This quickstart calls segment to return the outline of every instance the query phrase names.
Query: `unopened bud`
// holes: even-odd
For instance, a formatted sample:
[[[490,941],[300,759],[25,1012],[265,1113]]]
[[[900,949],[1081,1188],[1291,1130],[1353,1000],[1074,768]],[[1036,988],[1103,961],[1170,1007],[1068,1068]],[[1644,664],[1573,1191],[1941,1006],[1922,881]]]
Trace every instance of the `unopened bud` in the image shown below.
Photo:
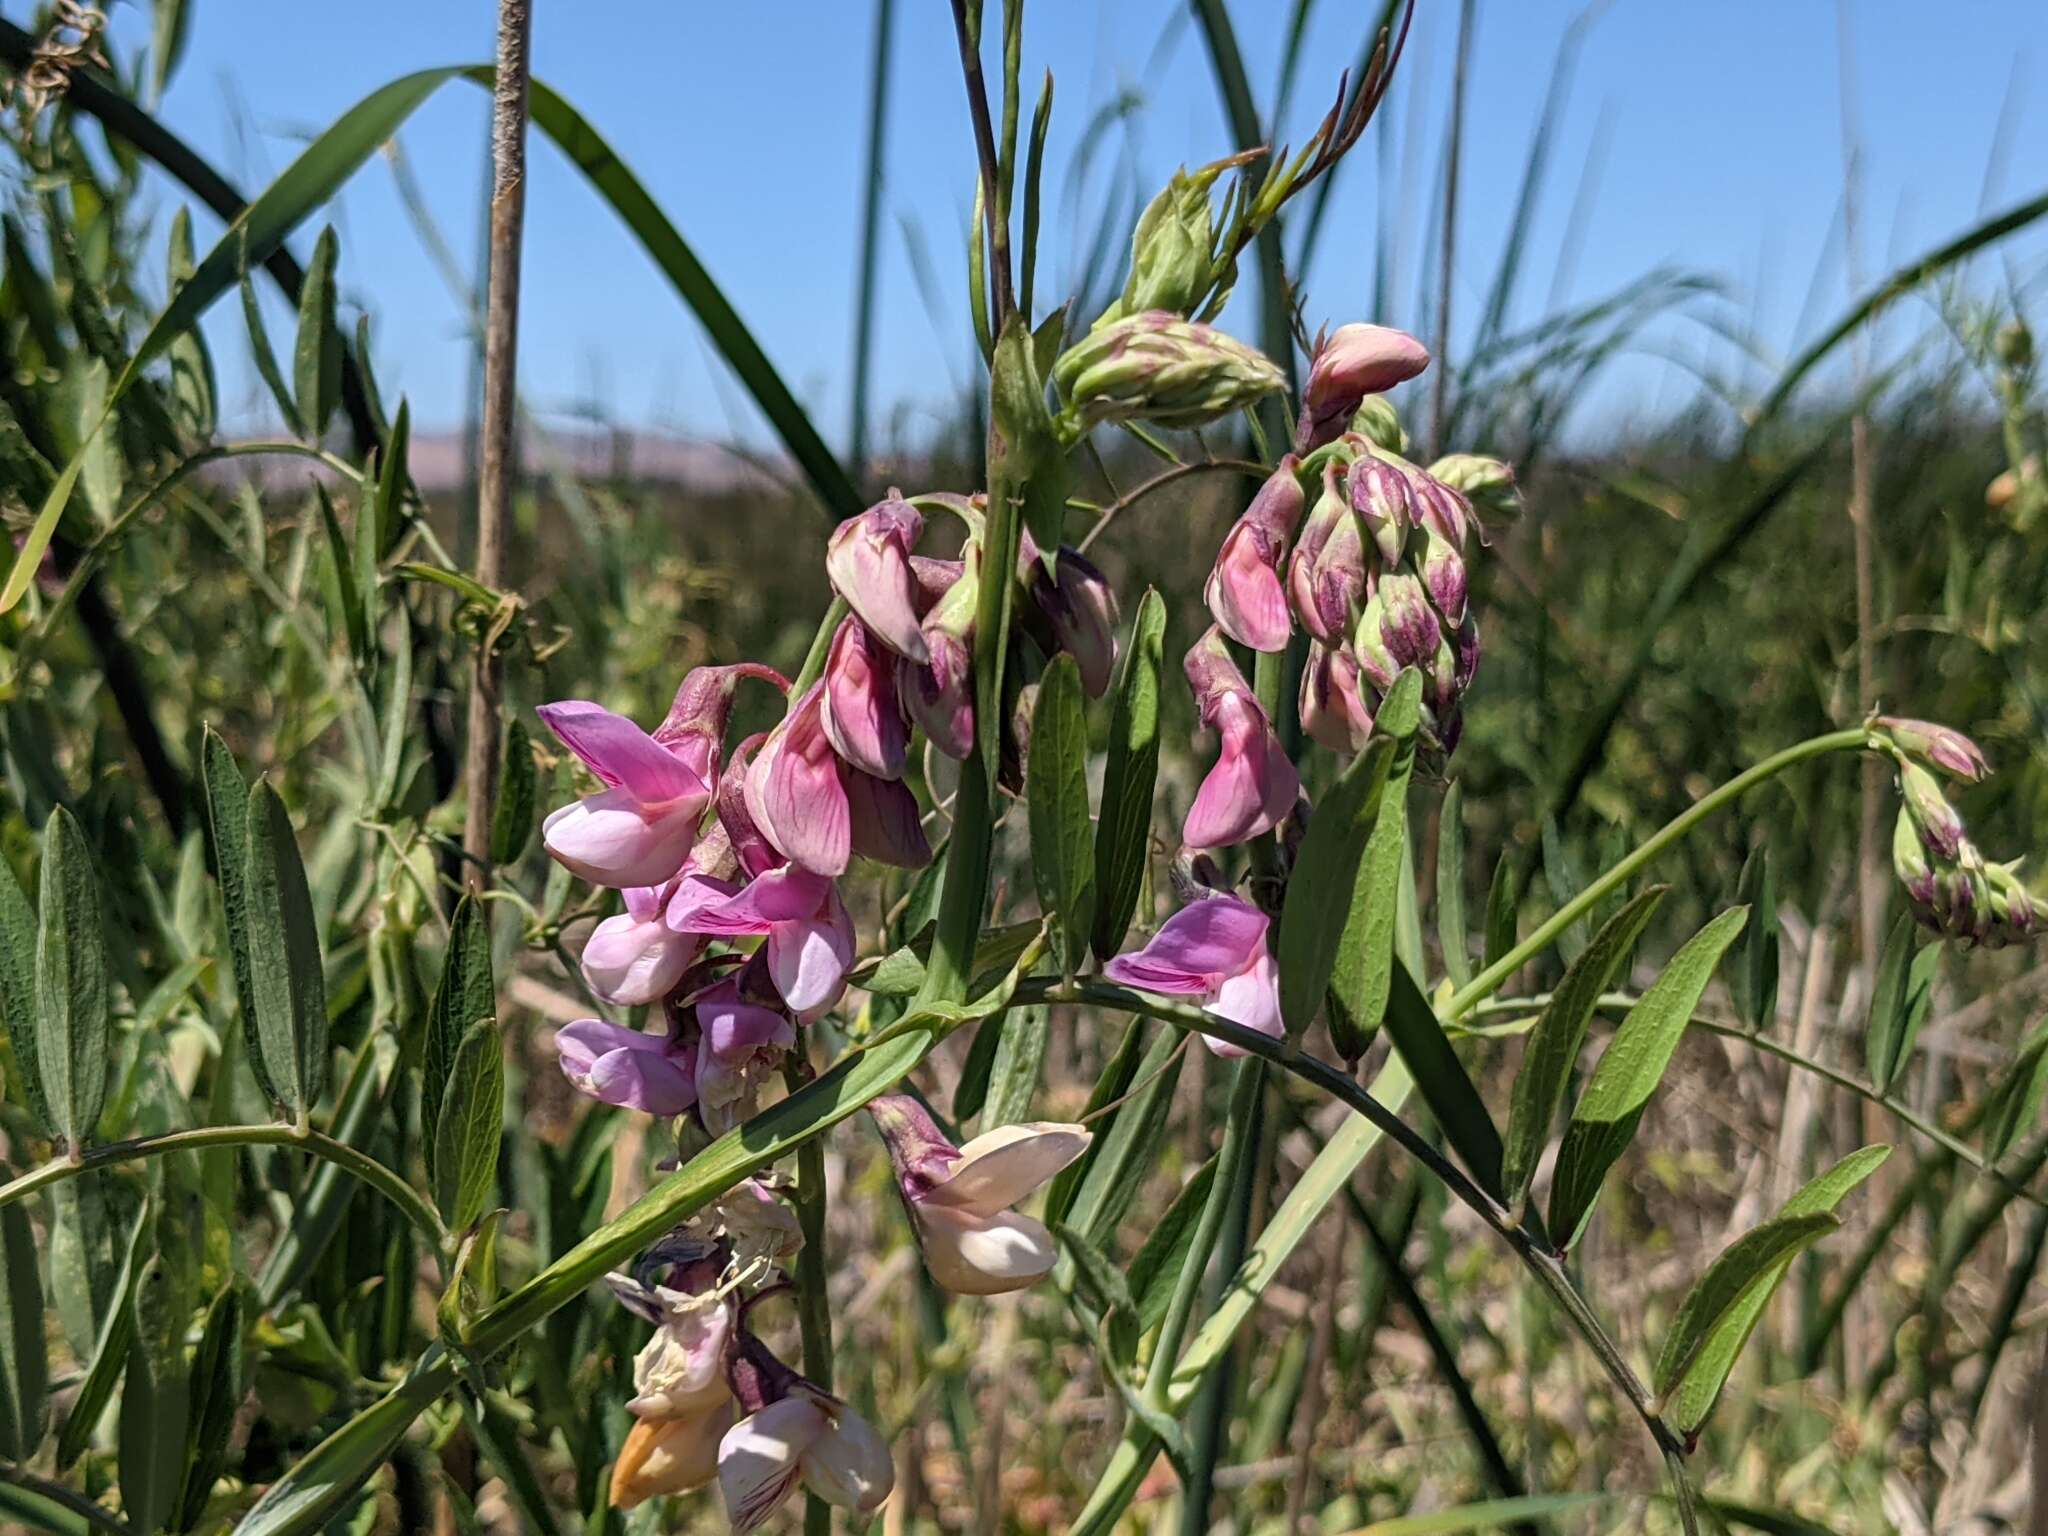
[[[1434,661],[1441,639],[1441,623],[1417,577],[1402,571],[1382,577],[1377,591],[1383,606],[1380,631],[1385,648],[1398,667],[1426,667]]]
[[[1168,311],[1154,310],[1128,317],[1090,333],[1061,359],[1059,373],[1072,379],[1066,421],[1080,432],[1105,422],[1143,420],[1171,429],[1201,426],[1284,387],[1281,371],[1260,352],[1205,324],[1183,320]]]
[[[1896,817],[1892,853],[1895,873],[1911,902],[1924,921],[1931,921],[1931,911],[1936,895],[1935,873],[1929,862],[1926,850],[1908,813],[1903,806]]]
[[[1365,397],[1381,393],[1422,372],[1430,361],[1428,350],[1412,336],[1388,327],[1358,323],[1348,324],[1319,340],[1304,391],[1296,449],[1305,452],[1329,441],[1342,432]]]
[[[1455,627],[1464,621],[1467,603],[1467,574],[1465,564],[1457,549],[1440,535],[1432,525],[1427,530],[1427,546],[1422,569],[1422,578],[1432,601],[1448,623]]]
[[[1366,396],[1352,416],[1348,430],[1363,437],[1375,447],[1391,453],[1405,454],[1409,446],[1409,439],[1392,404],[1382,396]]]
[[[1180,168],[1146,208],[1133,231],[1131,270],[1116,310],[1120,316],[1160,309],[1184,316],[1200,308],[1215,283],[1210,257],[1215,245],[1210,189],[1221,173],[1242,162],[1243,156],[1233,156],[1202,167],[1192,174]]]
[[[1311,739],[1339,753],[1352,754],[1363,747],[1371,731],[1372,715],[1360,691],[1360,666],[1346,649],[1311,642],[1302,677],[1299,708],[1302,728]]]
[[[1872,722],[1874,730],[1886,738],[1900,751],[1952,776],[1971,783],[1979,782],[1989,774],[1989,766],[1982,752],[1970,738],[1949,727],[1933,722],[1901,717],[1879,716]]]
[[[1497,459],[1473,454],[1452,454],[1439,459],[1429,467],[1429,475],[1465,496],[1486,522],[1509,523],[1518,518],[1522,508],[1522,498],[1511,466]]]
[[[1314,638],[1327,645],[1342,643],[1366,584],[1367,567],[1360,525],[1339,483],[1339,467],[1334,462],[1324,466],[1324,485],[1293,551],[1288,568],[1288,592],[1298,619]]]
[[[1367,457],[1355,462],[1348,473],[1351,504],[1371,536],[1382,560],[1390,566],[1399,564],[1414,517],[1410,477],[1397,466],[1375,457]]]
[[[1939,862],[1957,860],[1966,830],[1961,818],[1943,794],[1938,782],[1927,769],[1912,760],[1900,765],[1899,780],[1906,809],[1931,856]]]

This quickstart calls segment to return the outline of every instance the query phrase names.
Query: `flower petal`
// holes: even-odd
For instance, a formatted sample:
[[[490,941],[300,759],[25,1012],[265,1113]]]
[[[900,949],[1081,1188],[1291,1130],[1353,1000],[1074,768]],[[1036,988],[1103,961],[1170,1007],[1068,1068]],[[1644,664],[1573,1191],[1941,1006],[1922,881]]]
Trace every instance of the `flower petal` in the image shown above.
[[[849,838],[851,851],[876,862],[903,868],[922,868],[931,862],[932,852],[915,795],[903,781],[878,778],[850,767],[842,777],[849,808]]]
[[[842,765],[821,727],[821,683],[813,685],[766,741],[748,769],[745,787],[745,807],[762,834],[786,858],[825,875],[843,874],[850,859],[849,812]]]
[[[933,1186],[925,1198],[931,1202],[988,1215],[1018,1203],[1083,1154],[1092,1140],[1091,1132],[1076,1123],[1038,1122],[1003,1126],[976,1137],[961,1147],[948,1175]]]
[[[1248,901],[1225,895],[1193,902],[1173,915],[1138,954],[1118,956],[1105,967],[1105,975],[1123,984],[1174,992],[1213,991],[1222,979],[1245,969],[1264,950],[1268,918]],[[1169,987],[1157,985],[1161,979],[1176,979],[1180,984]]]
[[[885,779],[900,778],[906,767],[909,731],[897,698],[897,661],[857,618],[849,617],[841,622],[832,642],[823,674],[822,725],[835,750],[850,766]]]
[[[1277,1039],[1285,1036],[1278,991],[1279,975],[1277,964],[1270,954],[1262,951],[1250,967],[1222,982],[1208,1010],[1211,1014]],[[1204,1036],[1206,1042],[1218,1055],[1239,1056],[1246,1054],[1242,1048]]]
[[[770,932],[776,924],[815,918],[835,895],[832,879],[795,864],[786,864],[756,877],[730,899],[697,915],[700,925],[695,931],[729,935],[761,934]]]
[[[823,1409],[834,1422],[800,1456],[801,1475],[807,1490],[828,1502],[864,1516],[878,1510],[892,1491],[894,1480],[893,1460],[888,1443],[866,1419],[842,1403]]]
[[[595,884],[614,887],[643,887],[663,884],[676,874],[692,848],[703,803],[693,798],[673,802],[650,816],[628,790],[616,787],[553,811],[543,823],[543,842],[549,854],[573,873]]]
[[[721,1441],[733,1422],[734,1406],[729,1396],[709,1407],[680,1417],[638,1419],[626,1438],[612,1472],[609,1503],[619,1511],[628,1511],[649,1498],[692,1491],[709,1483],[718,1472]]]
[[[701,945],[694,935],[676,934],[658,919],[642,920],[629,913],[605,919],[592,930],[581,956],[581,971],[595,994],[607,1001],[630,1007],[661,1000],[677,984]]]
[[[1232,694],[1220,698],[1215,708],[1222,740],[1221,756],[1205,778],[1183,824],[1183,842],[1190,847],[1211,848],[1234,845],[1275,827],[1292,807],[1300,786],[1295,768],[1251,694]]]
[[[695,1078],[684,1059],[668,1053],[666,1039],[597,1020],[579,1020],[564,1027],[556,1036],[558,1062],[569,1081],[579,1091],[602,1102],[664,1116],[683,1113],[697,1101]]]
[[[718,1448],[718,1475],[734,1535],[740,1536],[758,1526],[790,1493],[799,1475],[799,1457],[828,1427],[823,1411],[805,1397],[791,1396],[769,1404],[735,1424],[723,1435]]]
[[[696,920],[704,911],[722,906],[741,889],[735,882],[694,874],[687,874],[677,881],[664,913],[664,923],[673,931],[679,933],[703,933],[716,931],[695,926]]]
[[[854,959],[855,936],[850,917],[834,893],[830,905],[834,910],[821,917],[778,923],[769,932],[766,946],[768,970],[779,994],[791,1011],[803,1015],[837,1000]]]
[[[1205,600],[1219,627],[1230,637],[1258,652],[1283,652],[1292,633],[1291,613],[1278,571],[1279,544],[1248,521],[1248,515],[1234,526],[1223,543],[1204,589]]]
[[[609,788],[624,789],[642,801],[655,804],[688,796],[708,796],[711,787],[691,768],[632,721],[585,700],[566,700],[539,706],[536,712],[545,724]]]
[[[1039,1221],[1005,1210],[988,1216],[937,1204],[920,1208],[918,1226],[926,1267],[939,1287],[960,1295],[993,1295],[1026,1288],[1050,1273],[1059,1255],[1049,1230]]]

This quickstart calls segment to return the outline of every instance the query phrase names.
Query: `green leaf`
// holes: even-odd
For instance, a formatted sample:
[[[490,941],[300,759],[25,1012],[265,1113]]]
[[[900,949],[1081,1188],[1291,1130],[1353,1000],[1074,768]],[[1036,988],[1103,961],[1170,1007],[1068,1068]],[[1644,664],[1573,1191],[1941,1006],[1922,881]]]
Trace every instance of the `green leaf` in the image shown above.
[[[498,798],[493,812],[490,853],[493,864],[503,865],[519,860],[531,840],[537,805],[537,773],[529,734],[520,719],[514,718],[508,723],[502,756],[502,771]]]
[[[15,1070],[31,1113],[47,1133],[56,1134],[56,1125],[40,1072],[35,981],[38,920],[11,869],[0,865],[0,1019],[4,1024]]]
[[[1518,939],[1518,916],[1520,896],[1511,852],[1503,850],[1495,866],[1488,896],[1483,961],[1489,968],[1513,950]]]
[[[452,1232],[465,1231],[483,1215],[494,1187],[502,1132],[504,1090],[502,1045],[495,1019],[486,1018],[468,1025],[454,1057],[449,1081],[442,1095],[434,1131],[435,1199]]]
[[[1075,658],[1063,653],[1052,660],[1040,680],[1033,713],[1026,779],[1032,869],[1041,911],[1052,919],[1054,940],[1062,968],[1070,975],[1084,957],[1094,914],[1096,877],[1087,778],[1088,741],[1084,697]]]
[[[1362,1056],[1386,1011],[1401,919],[1400,890],[1408,836],[1407,796],[1413,761],[1413,742],[1420,718],[1421,674],[1411,667],[1395,680],[1374,719],[1373,736],[1391,739],[1395,748],[1375,811],[1375,821],[1347,897],[1332,904],[1344,914],[1336,961],[1327,984],[1331,1033],[1339,1054],[1351,1062]]]
[[[1443,1030],[1440,1020],[1405,965],[1393,965],[1384,1023],[1389,1039],[1447,1140],[1480,1186],[1498,1199],[1501,1194],[1502,1147],[1499,1134],[1480,1095]]]
[[[1668,1417],[1687,1435],[1695,1434],[1707,1419],[1727,1377],[1768,1302],[1796,1254],[1796,1249],[1757,1276],[1728,1310],[1697,1353],[1667,1405]],[[1891,1155],[1888,1147],[1873,1144],[1853,1152],[1803,1186],[1778,1213],[1778,1220],[1799,1220],[1831,1215],[1842,1200]]]
[[[1740,1315],[1740,1302],[1752,1284],[1841,1224],[1826,1210],[1780,1216],[1748,1232],[1724,1249],[1688,1292],[1666,1332],[1653,1373],[1653,1390],[1663,1398],[1677,1388],[1713,1339]]]
[[[1492,1500],[1380,1521],[1348,1532],[1348,1536],[1462,1536],[1466,1533],[1499,1531],[1606,1502],[1625,1495],[1602,1493],[1578,1493],[1574,1494],[1530,1495]]]
[[[408,462],[410,426],[408,401],[402,397],[387,442],[380,453],[369,527],[372,533],[372,566],[380,564],[398,541],[406,518],[405,495],[409,480]]]
[[[1105,960],[1119,952],[1135,912],[1149,857],[1151,820],[1159,754],[1160,685],[1166,612],[1164,601],[1149,587],[1139,603],[1114,698],[1095,847],[1096,897],[1092,942],[1096,958]]]
[[[87,1373],[58,1437],[56,1465],[61,1470],[70,1466],[86,1448],[125,1370],[135,1329],[134,1296],[146,1260],[149,1237],[156,1227],[150,1211],[145,1204],[130,1231],[117,1283],[102,1319]]]
[[[1541,830],[1542,873],[1553,904],[1563,908],[1587,882],[1573,850],[1555,817],[1546,817]],[[1582,917],[1566,928],[1557,940],[1557,949],[1568,965],[1578,960],[1587,943],[1587,919]]]
[[[226,1464],[234,1423],[245,1393],[242,1334],[243,1310],[239,1292],[233,1282],[223,1287],[208,1307],[191,1367],[183,1482],[174,1529],[188,1532],[199,1524],[215,1485]]]
[[[992,1016],[978,1025],[952,1095],[951,1114],[955,1123],[964,1123],[980,1113],[986,1101],[994,1061],[1009,1015],[1005,1013]]]
[[[1879,965],[1866,1025],[1865,1052],[1871,1083],[1881,1093],[1888,1092],[1908,1060],[1915,1040],[1928,1014],[1940,946],[1930,945],[1916,953],[1916,925],[1910,913],[1901,913],[1890,933]]]
[[[1736,903],[1748,907],[1752,916],[1736,954],[1728,983],[1738,1016],[1753,1029],[1768,1029],[1775,1019],[1779,976],[1779,931],[1774,882],[1767,848],[1760,844],[1746,859],[1738,881]]]
[[[52,1189],[47,1294],[72,1354],[79,1359],[90,1359],[109,1312],[118,1304],[123,1275],[122,1260],[128,1233],[126,1208],[117,1212],[109,1196],[110,1178],[88,1176],[65,1181]]]
[[[282,1108],[304,1125],[323,1091],[328,1068],[328,1024],[324,977],[315,911],[291,822],[281,799],[267,781],[259,781],[249,793],[246,838],[246,885],[249,953],[258,1050]]]
[[[487,907],[471,893],[460,899],[450,923],[450,936],[437,985],[427,1011],[423,1066],[421,1124],[430,1131],[440,1123],[441,1105],[454,1069],[456,1056],[472,1024],[497,1016]],[[429,1174],[439,1188],[438,1138],[430,1133],[424,1146]]]
[[[1178,1192],[1165,1213],[1152,1224],[1129,1269],[1129,1288],[1136,1298],[1140,1336],[1158,1326],[1167,1312],[1175,1286],[1190,1251],[1217,1171],[1217,1158],[1213,1155]]]
[[[989,1084],[979,1126],[982,1131],[1026,1120],[1038,1090],[1050,1034],[1050,1011],[1043,1004],[1012,1008],[1002,1016],[999,1039],[990,1069]]]
[[[278,407],[288,432],[299,439],[306,436],[296,407],[272,349],[255,288],[245,273],[238,277],[245,323],[248,332],[252,356],[257,373]]]
[[[250,914],[247,884],[249,792],[230,751],[209,724],[203,731],[202,773],[214,867],[221,894],[233,976],[247,1044],[246,1057],[264,1095],[275,1107],[283,1101],[269,1074],[260,1037],[250,947]]]
[[[1465,900],[1465,834],[1463,822],[1462,783],[1455,780],[1445,793],[1439,811],[1438,853],[1436,871],[1436,914],[1439,942],[1447,975],[1455,987],[1464,987],[1472,978]]]
[[[2024,1040],[1992,1092],[1990,1108],[1982,1130],[1985,1160],[1994,1162],[2003,1157],[2021,1133],[2037,1123],[2044,1096],[2048,1096],[2048,1024],[2040,1025]]]
[[[301,423],[309,440],[319,441],[339,402],[343,343],[336,319],[335,269],[338,257],[338,238],[330,225],[320,234],[301,289],[294,355],[294,395]]]
[[[1567,1127],[1552,1174],[1548,1226],[1560,1247],[1568,1248],[1578,1240],[1608,1173],[1632,1139],[1643,1110],[1656,1089],[1717,965],[1746,922],[1748,910],[1738,907],[1720,914],[1679,950],[1664,971],[1629,1012],[1600,1059]]]
[[[26,1202],[17,1202],[0,1209],[0,1453],[17,1464],[31,1459],[41,1441],[45,1423],[48,1382],[48,1341],[45,1334],[45,1307],[39,1269],[39,1253]],[[0,1165],[0,1174],[11,1177],[11,1171]]]
[[[332,502],[325,485],[316,480],[315,491],[328,550],[328,571],[350,653],[360,668],[370,653],[370,643],[365,617],[362,594],[350,556],[349,546],[340,527]]]
[[[1137,1068],[1124,1101],[1110,1115],[1086,1122],[1095,1130],[1078,1191],[1062,1217],[1095,1244],[1108,1243],[1154,1167],[1170,1124],[1175,1088],[1185,1057],[1183,1034],[1167,1027],[1158,1031]],[[1071,1271],[1055,1273],[1055,1282],[1065,1288]]]
[[[53,1131],[75,1152],[89,1141],[105,1100],[109,1059],[109,1030],[107,962],[95,873],[82,835],[69,810],[54,808],[45,827],[36,963],[38,1073],[54,1117]]]
[[[1528,1036],[1513,1088],[1503,1162],[1504,1192],[1511,1206],[1524,1202],[1541,1153],[1563,1101],[1594,1007],[1615,977],[1669,888],[1657,885],[1639,895],[1600,929],[1567,971]]]
[[[392,664],[383,677],[385,696],[380,724],[381,756],[373,793],[375,810],[386,815],[395,810],[401,791],[402,772],[407,748],[412,739],[407,727],[411,712],[413,685],[413,646],[411,621],[401,606],[397,621]]]
[[[133,1530],[156,1532],[175,1514],[184,1474],[189,1392],[182,1341],[189,1312],[174,1262],[169,1255],[153,1254],[144,1262],[132,1299],[135,1316],[123,1383],[119,1423],[118,1459],[123,1508]]]
[[[1137,1072],[1144,1027],[1142,1019],[1134,1017],[1127,1023],[1124,1034],[1102,1069],[1079,1121],[1096,1128],[1096,1135],[1083,1155],[1058,1173],[1047,1187],[1044,1221],[1051,1227],[1065,1220],[1073,1205],[1083,1179],[1104,1144],[1099,1119],[1111,1104],[1124,1096]]]
[[[1110,1358],[1102,1363],[1113,1375],[1121,1378],[1134,1359],[1138,1337],[1138,1306],[1125,1275],[1106,1253],[1083,1233],[1064,1223],[1053,1229],[1064,1256],[1063,1268],[1073,1275],[1073,1288],[1103,1320]]]
[[[926,973],[925,960],[912,948],[906,945],[883,956],[871,971],[856,980],[862,989],[875,996],[890,997],[909,997],[915,995],[923,985]]]

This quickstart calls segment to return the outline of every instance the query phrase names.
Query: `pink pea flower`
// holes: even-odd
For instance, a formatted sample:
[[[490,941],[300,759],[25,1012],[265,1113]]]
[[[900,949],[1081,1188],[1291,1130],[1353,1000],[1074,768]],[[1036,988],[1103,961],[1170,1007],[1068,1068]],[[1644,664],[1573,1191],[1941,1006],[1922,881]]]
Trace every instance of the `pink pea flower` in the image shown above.
[[[1172,916],[1140,951],[1115,957],[1104,966],[1103,975],[1115,983],[1158,994],[1197,997],[1208,1013],[1278,1039],[1284,1035],[1278,994],[1279,972],[1265,942],[1269,918],[1249,903],[1232,895],[1219,895],[1193,902]],[[1242,1047],[1203,1037],[1218,1056],[1235,1057],[1246,1054]]]
[[[844,873],[850,858],[849,812],[842,765],[823,726],[822,681],[811,687],[766,738],[745,777],[745,806],[758,831],[786,858],[820,874],[835,876]]]
[[[1425,370],[1430,360],[1428,350],[1412,336],[1389,327],[1351,322],[1318,341],[1303,394],[1303,406],[1296,447],[1304,452],[1338,437],[1366,395],[1382,393]]]
[[[657,1331],[633,1361],[634,1397],[625,1405],[636,1419],[613,1466],[609,1500],[615,1509],[628,1510],[653,1497],[691,1491],[716,1477],[718,1445],[735,1420],[734,1401],[724,1368],[726,1350],[736,1323],[729,1301],[715,1291],[676,1289],[659,1283],[648,1285],[620,1273],[606,1276],[619,1300],[637,1315],[655,1324]]]
[[[758,1091],[796,1040],[794,1026],[783,1012],[751,999],[742,983],[744,974],[717,983],[694,1000],[694,1016],[699,1034],[695,1076],[698,1112],[710,1134],[717,1135],[750,1116],[756,1106]]]
[[[792,1012],[803,1016],[830,1006],[839,996],[853,961],[856,937],[852,920],[831,878],[792,863],[755,875],[743,889],[717,903],[703,906],[684,917],[683,932],[730,937],[765,934],[766,967],[778,993]]]
[[[702,770],[631,722],[588,701],[568,700],[540,706],[537,713],[554,734],[605,786],[602,791],[551,813],[544,822],[543,837],[548,853],[572,872],[596,884],[617,887],[656,887],[674,876],[689,853],[714,786]]]
[[[1292,454],[1285,456],[1225,537],[1204,589],[1205,602],[1224,634],[1256,651],[1270,653],[1284,650],[1292,632],[1292,621],[1280,573],[1288,542],[1302,516],[1307,501],[1296,474],[1299,460]]]
[[[1300,717],[1304,733],[1320,744],[1343,754],[1355,753],[1366,744],[1372,725],[1372,714],[1360,690],[1360,668],[1347,649],[1311,642],[1301,684]]]
[[[826,561],[827,576],[834,590],[878,639],[900,655],[921,663],[927,655],[919,624],[915,582],[910,564],[910,553],[923,529],[923,517],[893,491],[890,497],[840,524],[829,539]]]
[[[679,882],[673,881],[658,887],[630,887],[623,892],[626,911],[597,923],[586,941],[580,960],[581,971],[592,992],[606,1001],[629,1006],[655,1002],[666,995],[681,978],[701,947],[701,939],[671,929],[662,919]]]
[[[723,1437],[718,1452],[718,1475],[733,1532],[740,1536],[757,1528],[801,1483],[810,1493],[864,1518],[879,1509],[893,1488],[894,1468],[889,1445],[872,1426],[843,1402],[776,1359],[742,1327],[729,1368],[729,1377],[744,1415]]]
[[[896,682],[898,661],[860,620],[850,616],[841,622],[834,636],[824,668],[821,722],[834,749],[848,765],[883,779],[900,779],[906,766],[909,732],[899,703]]]
[[[910,720],[923,730],[937,751],[962,762],[974,748],[975,718],[971,651],[979,588],[978,558],[963,562],[960,574],[924,617],[922,630],[927,652],[922,660],[905,659],[899,666],[899,697]]]
[[[1010,1209],[1084,1153],[1093,1136],[1082,1125],[1050,1122],[1002,1126],[956,1147],[940,1131],[925,1107],[912,1097],[893,1095],[872,1100],[868,1108],[884,1137],[929,1273],[939,1286],[960,1295],[994,1295],[1029,1287],[1052,1270],[1059,1254],[1051,1234],[1041,1222]]]
[[[588,1018],[565,1025],[556,1035],[557,1061],[573,1088],[598,1101],[663,1117],[683,1114],[698,1102],[697,1075],[693,1054],[672,1034],[658,1035]]]
[[[1190,847],[1211,848],[1235,845],[1274,828],[1291,811],[1299,791],[1298,775],[1249,685],[1231,658],[1217,628],[1212,627],[1187,654],[1184,665],[1203,724],[1220,732],[1222,753],[1202,783],[1183,823],[1183,842]]]
[[[1058,552],[1056,573],[1049,577],[1027,529],[1021,531],[1018,569],[1030,602],[1030,628],[1049,654],[1059,650],[1074,656],[1085,692],[1098,699],[1107,691],[1114,670],[1119,610],[1115,594],[1101,571],[1076,549],[1062,545]]]

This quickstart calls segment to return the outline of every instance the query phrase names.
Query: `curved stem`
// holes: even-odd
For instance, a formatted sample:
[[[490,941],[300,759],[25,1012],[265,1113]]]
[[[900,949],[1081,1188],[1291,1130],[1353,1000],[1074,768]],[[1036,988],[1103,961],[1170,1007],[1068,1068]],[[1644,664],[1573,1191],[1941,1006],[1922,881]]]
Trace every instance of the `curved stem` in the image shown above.
[[[1701,822],[1741,797],[1744,793],[1789,768],[1810,759],[1838,751],[1862,749],[1867,740],[1867,730],[1861,725],[1812,738],[1772,755],[1713,790],[1677,816],[1566,903],[1528,937],[1458,990],[1441,1011],[1445,1020],[1455,1020],[1492,995],[1509,976],[1548,947],[1574,923],[1693,830]]]
[[[90,1525],[113,1536],[130,1536],[130,1527],[113,1513],[91,1499],[59,1482],[40,1476],[15,1463],[0,1463],[0,1482],[16,1487],[35,1498],[57,1505]]]
[[[1549,1292],[1664,1452],[1683,1454],[1679,1440],[1652,1407],[1652,1396],[1554,1254],[1544,1251],[1506,1209],[1437,1148],[1341,1069],[1290,1047],[1287,1043],[1185,1004],[1170,1003],[1099,981],[1083,979],[1068,983],[1021,984],[1016,1000],[1080,1003],[1148,1016],[1232,1044],[1278,1065],[1340,1101],[1374,1125],[1437,1178],[1455,1198],[1488,1224]]]
[[[447,1232],[437,1213],[399,1174],[359,1150],[318,1131],[302,1131],[285,1124],[247,1124],[204,1127],[92,1146],[75,1158],[53,1161],[0,1185],[0,1208],[92,1169],[164,1155],[181,1150],[264,1145],[296,1148],[338,1167],[390,1199],[434,1245],[437,1256],[446,1252]]]
[[[1178,464],[1165,469],[1100,508],[1084,507],[1080,510],[1097,511],[1097,520],[1077,546],[1082,553],[1086,552],[1116,516],[1167,485],[1191,475],[1209,472],[1235,473],[1251,479],[1264,480],[1271,472],[1268,467],[1248,460],[1212,459]]]

